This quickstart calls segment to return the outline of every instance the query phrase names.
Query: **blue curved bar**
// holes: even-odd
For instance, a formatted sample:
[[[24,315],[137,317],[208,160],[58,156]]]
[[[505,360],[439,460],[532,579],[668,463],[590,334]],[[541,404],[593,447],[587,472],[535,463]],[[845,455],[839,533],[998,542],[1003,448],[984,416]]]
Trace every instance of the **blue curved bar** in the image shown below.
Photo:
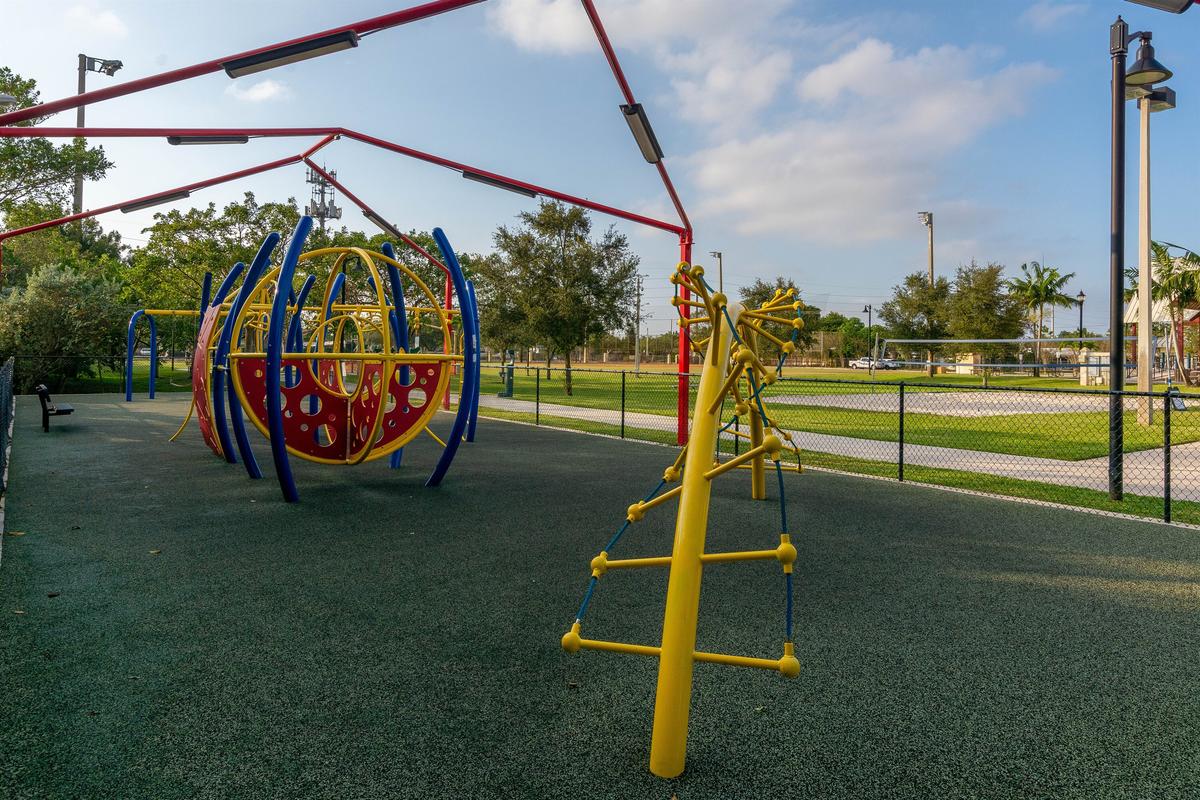
[[[299,292],[291,302],[292,306],[296,310],[289,323],[286,348],[289,353],[303,352],[304,348],[304,340],[300,310],[306,301],[309,294],[316,281],[316,276],[310,274],[306,279]],[[298,367],[286,367],[288,387],[296,385],[299,381]],[[294,375],[293,370],[298,370]]]
[[[202,287],[200,304],[199,309],[201,321],[203,320],[203,316],[210,304],[212,292],[212,275],[211,271],[205,271]]]
[[[388,314],[396,346],[406,352],[409,348],[408,327],[405,302],[399,269],[394,264],[386,264],[394,307]],[[391,455],[389,462],[391,468],[401,467],[403,447]],[[390,242],[384,242],[381,247],[383,254],[393,259],[397,259],[395,248]],[[409,366],[400,366],[400,380],[403,385],[408,382]]]
[[[478,330],[475,317],[470,311],[471,305],[465,277],[458,260],[443,231],[439,228],[434,228],[432,233],[449,271],[459,302],[464,333],[464,353],[463,386],[459,396],[469,398],[478,392],[477,379],[477,360]],[[438,486],[444,477],[461,443],[471,411],[471,403],[460,401],[450,434],[446,438],[446,445],[433,472],[425,483],[427,487]]]
[[[150,329],[150,346],[151,354],[150,369],[149,398],[154,399],[157,374],[157,340],[156,321],[152,315],[146,315],[145,310],[136,310],[130,319],[127,330],[127,345],[125,369],[125,399],[128,403],[132,400],[133,368],[136,324],[144,315],[149,323]]]
[[[270,445],[280,487],[286,501],[295,503],[299,498],[288,459],[283,421],[281,397],[281,370],[284,345],[283,336],[284,319],[287,309],[287,294],[281,288],[291,286],[304,243],[312,228],[313,222],[311,217],[303,215],[298,222],[279,270],[277,287],[272,304],[266,348],[266,399]]]
[[[228,463],[237,463],[229,433],[226,416],[226,407],[235,431],[238,448],[249,476],[254,479],[262,478],[261,472],[250,448],[240,404],[232,384],[228,379],[229,355],[232,346],[233,326],[269,263],[271,253],[279,241],[279,234],[272,233],[266,238],[248,271],[242,262],[238,262],[231,271],[230,275],[239,275],[245,270],[245,278],[222,324],[212,362],[211,388],[215,427]]]
[[[474,442],[478,416],[480,394],[481,372],[481,362],[478,354],[480,342],[476,341],[475,348],[476,357],[474,365],[475,381],[475,389],[473,394],[468,397],[471,409],[467,427],[466,442]],[[478,334],[479,328],[479,316],[474,283],[468,280],[467,284],[470,309],[469,313],[474,318],[474,328]],[[463,402],[463,396],[460,396],[460,403]]]
[[[212,300],[212,305],[219,305],[223,303],[240,275],[244,269],[245,265],[241,262],[237,262],[233,267],[219,286],[217,291]]]

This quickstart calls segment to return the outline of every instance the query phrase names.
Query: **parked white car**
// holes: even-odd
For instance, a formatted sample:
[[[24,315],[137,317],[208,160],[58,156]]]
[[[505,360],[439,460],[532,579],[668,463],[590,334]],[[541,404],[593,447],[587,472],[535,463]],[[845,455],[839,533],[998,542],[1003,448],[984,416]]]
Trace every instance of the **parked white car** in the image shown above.
[[[863,357],[850,361],[849,365],[851,369],[871,369],[872,365],[872,359],[869,357]]]

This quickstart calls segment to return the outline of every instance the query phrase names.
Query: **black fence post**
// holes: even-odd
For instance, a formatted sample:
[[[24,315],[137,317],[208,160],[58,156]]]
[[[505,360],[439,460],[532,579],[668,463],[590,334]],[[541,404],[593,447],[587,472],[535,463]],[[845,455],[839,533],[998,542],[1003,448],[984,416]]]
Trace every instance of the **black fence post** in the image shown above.
[[[626,370],[621,370],[621,397],[620,420],[620,438],[625,438],[626,395]]]
[[[1171,402],[1170,391],[1164,393],[1163,434],[1164,440],[1163,463],[1163,487],[1164,501],[1163,518],[1165,522],[1171,522]]]
[[[898,481],[904,481],[904,455],[905,427],[904,423],[905,417],[905,385],[902,380],[899,385],[899,409],[898,432]]]
[[[540,367],[536,369],[535,390],[535,425],[540,425],[540,395],[541,371]]]

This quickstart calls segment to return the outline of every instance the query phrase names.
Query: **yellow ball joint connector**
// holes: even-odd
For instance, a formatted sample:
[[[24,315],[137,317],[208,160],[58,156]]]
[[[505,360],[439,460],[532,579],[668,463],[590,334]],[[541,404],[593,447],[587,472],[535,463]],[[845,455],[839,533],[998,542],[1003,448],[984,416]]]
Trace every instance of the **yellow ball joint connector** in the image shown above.
[[[796,335],[805,327],[796,313],[802,306],[791,290],[777,290],[772,298],[751,310],[708,285],[701,267],[680,262],[670,280],[682,290],[671,301],[680,311],[680,327],[701,323],[708,325],[707,338],[693,343],[693,350],[704,358],[692,412],[689,442],[678,454],[654,490],[626,508],[625,521],[603,550],[589,561],[589,585],[575,619],[560,643],[566,653],[593,650],[657,657],[659,663],[650,758],[650,771],[661,777],[676,777],[684,770],[694,665],[698,662],[764,669],[796,679],[802,670],[793,645],[793,573],[798,554],[787,528],[783,459],[785,451],[795,456],[795,472],[799,472],[799,452],[790,433],[780,429],[768,411],[764,390],[775,383],[787,356],[796,351]],[[702,572],[706,566],[741,561],[775,562],[782,568],[787,598],[782,655],[775,659],[704,652],[696,649]],[[665,568],[669,571],[661,640],[656,646],[582,638],[581,625],[599,581],[610,573],[634,568]],[[780,531],[778,544],[768,549],[713,553],[705,552],[712,482],[745,468],[751,471],[751,498],[758,500],[767,498],[765,475],[769,462],[777,475],[780,495]],[[624,535],[654,509],[676,500],[674,542],[671,555],[622,559],[611,556]],[[732,457],[721,447],[723,433],[749,445]],[[773,369],[764,365],[762,353],[774,345],[781,357]],[[732,406],[729,422],[722,425],[722,415]],[[697,317],[684,316],[688,309],[696,309]],[[744,424],[742,431],[734,427],[740,419]]]

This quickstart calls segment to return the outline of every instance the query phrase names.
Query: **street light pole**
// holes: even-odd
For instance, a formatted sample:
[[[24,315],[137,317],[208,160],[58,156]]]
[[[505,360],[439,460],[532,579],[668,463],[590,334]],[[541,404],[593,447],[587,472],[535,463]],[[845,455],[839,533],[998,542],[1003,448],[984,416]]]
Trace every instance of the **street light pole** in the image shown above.
[[[1150,393],[1153,387],[1153,362],[1155,353],[1153,330],[1153,284],[1151,250],[1150,143],[1150,114],[1175,108],[1175,92],[1168,87],[1153,88],[1146,86],[1127,89],[1127,95],[1137,96],[1140,135],[1139,160],[1139,268],[1138,272],[1137,351],[1138,392]],[[1153,399],[1147,395],[1138,398],[1138,422],[1143,425],[1153,424]]]
[[[91,71],[101,72],[112,77],[123,65],[122,61],[116,60],[96,59],[81,53],[78,56],[78,73],[77,94],[81,95],[86,92],[86,72]],[[83,177],[81,169],[77,166],[74,179],[73,213],[77,214],[83,211]],[[76,128],[85,128],[85,104],[80,104],[77,109]],[[83,144],[83,138],[76,138],[76,144]]]
[[[1124,322],[1125,172],[1125,104],[1127,87],[1148,87],[1154,83],[1169,79],[1172,73],[1155,60],[1150,32],[1129,33],[1128,24],[1119,16],[1110,28],[1111,82],[1111,118],[1110,277],[1109,385],[1110,391],[1109,426],[1109,498],[1118,501],[1123,500],[1123,399],[1120,393],[1124,388]],[[1135,37],[1142,39],[1133,68],[1126,72],[1128,46]]]
[[[933,212],[926,211],[918,212],[918,219],[928,228],[928,284],[931,290],[934,286],[934,217]],[[932,349],[927,350],[927,377],[933,377],[933,360]]]
[[[1079,309],[1079,326],[1078,330],[1079,342],[1078,342],[1080,351],[1082,351],[1084,334],[1083,315],[1083,306],[1086,299],[1086,293],[1081,289],[1076,298]]]
[[[870,366],[870,373],[873,379],[875,364],[875,353],[872,344],[872,320],[873,306],[869,304],[864,306],[863,313],[868,314],[868,355]]]
[[[1109,403],[1109,499],[1123,500],[1123,402],[1119,390],[1123,388],[1123,326],[1125,178],[1125,77],[1128,46],[1128,25],[1120,16],[1110,29],[1111,85],[1110,286]]]
[[[718,263],[718,290],[723,293],[724,292],[723,285],[723,253],[720,251],[710,251],[710,256],[716,258]]]

